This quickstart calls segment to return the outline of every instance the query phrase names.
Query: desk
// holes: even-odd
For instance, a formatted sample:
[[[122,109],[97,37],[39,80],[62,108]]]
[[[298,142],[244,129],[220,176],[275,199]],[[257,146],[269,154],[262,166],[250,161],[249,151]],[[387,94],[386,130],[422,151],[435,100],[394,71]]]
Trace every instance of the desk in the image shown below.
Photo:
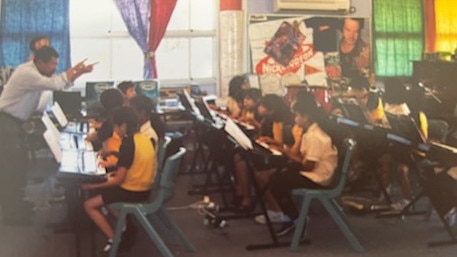
[[[60,149],[63,150],[61,163],[56,174],[56,178],[65,189],[65,195],[68,209],[67,218],[68,220],[66,224],[57,225],[54,229],[55,232],[71,232],[75,234],[76,240],[76,256],[80,257],[81,232],[89,226],[92,227],[92,223],[88,218],[83,209],[83,203],[86,198],[85,193],[79,186],[83,183],[95,183],[105,181],[104,170],[98,169],[96,154],[95,152],[89,150],[73,149]],[[85,161],[93,162],[96,170],[91,169]],[[95,251],[93,244],[92,245],[92,252]],[[61,136],[65,136],[63,132]]]

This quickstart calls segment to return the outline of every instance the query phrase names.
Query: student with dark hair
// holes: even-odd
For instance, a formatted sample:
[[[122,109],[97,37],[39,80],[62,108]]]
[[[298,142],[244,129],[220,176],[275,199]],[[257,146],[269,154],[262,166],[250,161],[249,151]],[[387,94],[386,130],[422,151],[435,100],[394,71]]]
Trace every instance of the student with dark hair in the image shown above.
[[[124,81],[117,85],[117,87],[122,93],[124,98],[124,102],[128,105],[128,101],[135,96],[136,96],[135,85],[132,81]]]
[[[392,78],[385,81],[385,89],[384,100],[385,104],[384,109],[386,113],[395,116],[410,116],[414,118],[419,127],[417,128],[421,131],[423,139],[428,137],[427,129],[428,127],[426,115],[419,111],[412,113],[406,101],[408,92],[404,84],[397,78]],[[404,156],[400,156],[391,153],[387,153],[380,159],[382,176],[384,185],[389,189],[392,165],[395,161],[395,169],[398,173],[402,197],[403,198],[397,202],[395,202],[390,206],[394,209],[401,210],[412,201],[412,194],[409,177],[409,169],[408,164],[403,160]],[[401,131],[397,131],[398,133],[402,133]]]
[[[272,145],[284,145],[284,135],[285,129],[291,122],[291,115],[288,107],[283,98],[273,94],[269,94],[262,97],[258,106],[258,113],[260,117],[260,135],[256,140]],[[254,206],[250,192],[250,186],[251,182],[248,175],[247,164],[238,154],[235,154],[234,160],[235,166],[235,173],[237,181],[236,186],[236,193],[239,200],[239,205],[238,207],[241,212],[251,212]],[[264,169],[271,169],[270,165],[261,168]]]
[[[34,53],[39,49],[44,46],[49,46],[50,44],[49,40],[46,36],[42,35],[38,36],[37,36],[32,39],[29,44],[29,49]]]
[[[249,84],[244,76],[239,75],[232,78],[229,83],[229,88],[228,97],[226,103],[228,113],[231,118],[238,118],[241,113],[241,109],[243,98],[243,89],[245,89],[249,88]]]
[[[109,169],[115,166],[117,159],[117,153],[119,149],[121,142],[120,136],[116,134],[113,130],[113,126],[112,119],[113,111],[118,107],[122,106],[124,102],[122,94],[118,89],[114,88],[110,88],[102,92],[100,96],[100,102],[103,107],[102,124],[100,128],[96,131],[92,133],[87,136],[86,140],[90,141],[94,145],[94,149],[99,150],[100,154],[103,158],[103,161],[100,162],[100,165]]]
[[[261,136],[262,137],[258,139],[267,143],[272,143],[276,142],[282,145],[283,143],[283,133],[285,126],[292,123],[292,119],[291,115],[290,110],[284,99],[274,94],[267,94],[261,98],[258,108],[259,115],[262,117]]]
[[[26,216],[28,212],[23,210],[24,203],[22,190],[25,185],[25,177],[27,169],[27,152],[25,148],[25,141],[26,135],[23,126],[36,111],[43,91],[48,90],[62,90],[71,87],[73,82],[81,75],[92,71],[94,65],[86,65],[82,61],[61,74],[54,74],[55,72],[59,55],[52,47],[45,46],[37,50],[34,60],[20,65],[16,69],[6,84],[0,98],[0,204],[2,211],[2,223],[12,225],[23,225],[31,222]]]
[[[299,155],[284,150],[284,152],[290,160],[297,162],[299,167],[296,169],[288,169],[278,174],[272,179],[271,184],[270,191],[283,213],[289,217],[291,221],[283,223],[282,228],[276,232],[277,237],[287,234],[295,228],[294,220],[298,218],[298,211],[292,199],[291,190],[298,188],[307,188],[314,189],[324,188],[330,185],[337,163],[337,150],[333,143],[331,138],[320,126],[318,120],[322,113],[317,105],[315,101],[302,101],[298,100],[293,106],[293,110],[295,114],[295,124],[299,125],[305,132],[302,136]]]
[[[258,105],[260,101],[261,97],[261,92],[259,89],[255,88],[251,88],[244,90],[244,92],[243,107],[241,113],[241,114],[238,120],[242,122],[245,122],[251,125],[253,125],[258,131],[260,128],[260,122],[261,118],[259,114],[258,113]]]
[[[388,125],[384,110],[384,105],[382,99],[378,93],[370,90],[370,83],[368,79],[363,76],[358,75],[351,78],[349,86],[348,96],[353,97],[357,104],[366,109],[369,113],[370,123],[378,125]]]
[[[150,188],[155,176],[156,167],[155,150],[150,139],[138,131],[138,120],[133,108],[121,106],[114,110],[112,119],[114,131],[122,138],[122,143],[119,152],[119,159],[117,163],[116,170],[110,174],[105,182],[94,184],[86,184],[82,185],[83,189],[90,190],[97,189],[98,194],[90,198],[84,202],[84,207],[87,214],[108,238],[108,242],[103,250],[105,253],[109,252],[112,242],[114,236],[114,232],[100,208],[115,202],[142,202],[148,200],[150,193]],[[110,211],[116,216],[116,212]]]
[[[150,138],[155,146],[157,145],[159,138],[151,123],[151,116],[153,105],[151,99],[143,95],[137,95],[129,100],[129,104],[135,111],[137,115],[140,128],[140,133],[144,134]]]

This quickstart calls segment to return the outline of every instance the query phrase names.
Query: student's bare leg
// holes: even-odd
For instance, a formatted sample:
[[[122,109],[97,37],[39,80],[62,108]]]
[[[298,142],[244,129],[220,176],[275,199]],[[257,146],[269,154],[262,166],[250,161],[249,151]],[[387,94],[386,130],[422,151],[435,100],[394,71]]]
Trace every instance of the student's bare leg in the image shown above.
[[[235,155],[235,164],[236,180],[237,178],[236,185],[237,195],[241,197],[241,206],[245,207],[249,207],[250,206],[252,201],[250,191],[250,183],[247,164],[239,155]]]
[[[407,200],[411,200],[412,198],[411,192],[411,188],[408,173],[409,173],[409,169],[407,165],[400,163],[397,167],[397,171],[399,174],[400,178],[400,184],[403,198]]]
[[[260,171],[256,172],[256,179],[258,184],[262,191],[266,186],[269,186],[268,183],[271,178],[271,177],[274,172],[274,170],[266,170],[264,171]],[[268,188],[264,193],[263,197],[266,203],[268,209],[272,211],[277,212],[281,211],[281,210],[275,199]]]
[[[112,239],[114,236],[114,232],[103,213],[102,213],[100,209],[104,204],[101,195],[97,195],[89,199],[84,202],[84,208],[87,214],[107,237],[108,239]]]

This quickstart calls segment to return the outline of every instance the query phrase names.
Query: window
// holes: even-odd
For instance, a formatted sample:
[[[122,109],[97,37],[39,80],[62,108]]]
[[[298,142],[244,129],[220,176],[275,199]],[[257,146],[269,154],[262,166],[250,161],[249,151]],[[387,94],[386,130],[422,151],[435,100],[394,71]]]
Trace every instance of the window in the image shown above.
[[[201,0],[183,1],[178,0],[173,14],[171,18],[165,35],[157,51],[156,56],[159,78],[162,81],[167,81],[181,83],[189,83],[194,82],[198,83],[215,82],[217,66],[215,61],[217,48],[216,41],[217,10],[216,1]]]
[[[418,0],[404,0],[400,1],[382,0],[374,0],[373,4],[374,20],[375,58],[375,71],[377,76],[410,76],[412,73],[412,60],[420,60],[423,50],[423,24],[422,1]]]
[[[454,0],[435,0],[436,38],[436,52],[447,52],[454,53],[454,51],[457,47],[457,2]]]
[[[70,18],[71,52],[72,62],[75,63],[88,57],[88,63],[99,61],[93,73],[82,76],[78,83],[84,85],[85,81],[110,80],[118,81],[125,80],[143,80],[143,53],[128,33],[127,29],[115,5],[112,0],[79,0],[70,2]],[[198,0],[187,1],[183,0],[178,0],[165,35],[156,52],[156,57],[159,79],[162,86],[182,84],[197,83],[215,83],[216,71],[217,66],[215,60],[216,38],[216,1]]]
[[[92,73],[83,76],[77,82],[78,85],[84,86],[86,81],[102,81],[111,80],[115,81],[128,80],[141,80],[143,75],[143,53],[128,33],[127,29],[115,5],[112,0],[80,0],[76,1],[70,1],[70,30],[71,56],[73,65],[74,64],[88,57],[87,63],[99,62]]]

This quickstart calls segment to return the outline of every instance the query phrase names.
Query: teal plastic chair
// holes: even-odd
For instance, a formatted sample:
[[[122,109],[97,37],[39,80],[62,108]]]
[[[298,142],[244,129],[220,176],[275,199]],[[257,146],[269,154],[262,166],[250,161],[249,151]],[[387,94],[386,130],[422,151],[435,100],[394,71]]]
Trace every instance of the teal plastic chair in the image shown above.
[[[343,146],[342,152],[340,152],[345,154],[339,158],[339,163],[334,176],[333,187],[329,189],[309,189],[301,188],[292,190],[292,195],[300,197],[302,198],[299,217],[296,221],[296,227],[290,247],[291,251],[297,251],[304,227],[310,204],[313,199],[319,200],[356,251],[361,252],[365,250],[358,240],[350,227],[348,220],[341,207],[337,202],[337,197],[339,197],[345,185],[348,171],[349,169],[351,156],[355,146],[355,141],[351,139],[345,139]]]
[[[126,222],[126,218],[129,214],[135,217],[164,257],[173,257],[173,254],[164,242],[164,238],[169,243],[181,243],[190,251],[195,251],[195,248],[169,214],[165,207],[165,203],[173,196],[176,184],[175,181],[182,159],[186,151],[184,148],[180,148],[178,152],[168,158],[165,162],[161,176],[157,195],[153,200],[148,203],[140,203],[136,204],[126,203],[114,203],[109,206],[120,211],[116,225],[112,246],[109,253],[109,257],[115,257],[118,249],[122,233],[122,229]]]
[[[170,144],[171,140],[171,137],[169,137],[165,136],[164,138],[159,140],[158,146],[157,157],[157,169],[156,181],[159,181],[160,178],[157,177],[157,175],[159,175],[162,170],[164,164],[165,158],[166,152],[167,154],[167,149]]]

